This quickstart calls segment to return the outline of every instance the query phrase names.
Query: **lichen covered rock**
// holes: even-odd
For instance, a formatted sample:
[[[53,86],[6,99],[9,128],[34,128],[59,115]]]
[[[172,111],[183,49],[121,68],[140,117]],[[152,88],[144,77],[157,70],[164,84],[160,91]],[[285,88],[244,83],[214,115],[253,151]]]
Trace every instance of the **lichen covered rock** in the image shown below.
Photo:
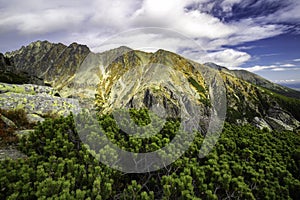
[[[0,108],[7,110],[14,109],[25,109],[26,113],[33,114],[37,114],[41,116],[44,116],[53,114],[66,115],[70,114],[71,112],[76,113],[80,108],[79,103],[77,99],[66,98],[62,98],[55,96],[58,94],[55,90],[50,87],[33,85],[28,84],[24,85],[13,85],[0,83]]]

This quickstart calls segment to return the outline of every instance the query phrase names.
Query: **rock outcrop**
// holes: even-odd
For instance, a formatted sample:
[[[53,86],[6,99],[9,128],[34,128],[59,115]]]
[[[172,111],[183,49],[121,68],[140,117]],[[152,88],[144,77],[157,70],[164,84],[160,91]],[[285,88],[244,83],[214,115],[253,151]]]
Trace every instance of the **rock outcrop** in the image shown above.
[[[65,98],[57,97],[58,93],[53,88],[46,86],[40,86],[28,84],[22,85],[14,85],[10,84],[0,83],[0,108],[7,110],[14,109],[24,109],[27,113],[32,114],[36,114],[40,116],[55,115],[55,114],[62,115],[67,115],[71,113],[69,112],[77,113],[80,108],[79,104],[77,99]]]
[[[8,146],[4,148],[1,148],[0,151],[0,162],[1,160],[10,159],[15,159],[26,158],[27,156],[18,150],[17,149],[17,148],[12,146]]]
[[[255,117],[253,120],[253,122],[254,126],[255,126],[260,129],[262,129],[260,130],[266,129],[270,131],[272,130],[271,126],[263,119],[258,117]]]
[[[4,116],[0,113],[0,118],[4,123],[7,127],[16,128],[17,128],[16,124],[12,121],[6,117]]]

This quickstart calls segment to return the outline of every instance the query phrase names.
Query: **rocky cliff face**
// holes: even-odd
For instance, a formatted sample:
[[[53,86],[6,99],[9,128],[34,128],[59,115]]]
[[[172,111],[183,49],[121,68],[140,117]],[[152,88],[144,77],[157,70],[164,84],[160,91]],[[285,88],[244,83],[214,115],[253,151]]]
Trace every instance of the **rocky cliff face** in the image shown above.
[[[251,123],[258,127],[279,130],[286,129],[291,130],[295,130],[300,124],[299,122],[298,109],[293,110],[288,108],[282,104],[282,100],[283,96],[279,95],[274,95],[272,91],[266,89],[255,85],[238,78],[234,75],[223,75],[224,79],[227,90],[227,97],[228,107],[227,120],[231,122],[236,122],[242,124],[247,123]],[[297,107],[299,100],[294,99],[295,102],[298,102],[293,106]],[[289,101],[289,98],[285,98],[284,102],[285,101]],[[272,119],[276,119],[279,121],[276,122]]]
[[[13,63],[11,59],[5,56],[1,53],[0,54],[0,82],[2,82],[14,84],[22,84],[24,83],[29,84],[33,84],[44,85],[44,81],[41,79],[33,75],[28,74],[28,72],[24,71],[16,71],[14,68],[14,67]]]
[[[212,103],[221,96],[212,96],[213,88],[221,88],[223,82],[226,92],[227,104],[227,121],[234,123],[251,123],[260,128],[294,130],[298,128],[300,118],[298,114],[299,109],[290,109],[296,105],[300,105],[298,100],[275,94],[274,90],[282,94],[289,93],[290,91],[249,72],[239,71],[232,71],[212,63],[201,64],[191,61],[171,52],[160,50],[154,53],[149,53],[133,50],[127,47],[122,47],[97,54],[90,52],[86,46],[73,43],[68,47],[62,44],[52,44],[46,41],[42,42],[38,41],[16,51],[0,56],[0,66],[10,67],[14,73],[26,73],[38,77],[55,89],[62,98],[51,96],[52,105],[70,103],[67,97],[71,97],[85,102],[85,106],[95,106],[100,112],[105,113],[111,112],[116,109],[125,107],[157,109],[163,110],[170,117],[180,117],[180,113],[193,114],[191,107],[198,107],[197,112],[201,117],[203,124],[207,124],[209,118],[212,114]],[[15,93],[11,98],[2,90],[2,98],[12,99],[20,103],[22,99],[32,99],[26,91],[23,96],[19,93]],[[218,71],[222,83],[215,76]],[[50,109],[55,109],[49,104],[45,104]],[[15,106],[16,102],[10,102]],[[298,94],[293,92],[293,96]],[[37,97],[38,101],[43,101]],[[2,107],[5,106],[2,101]],[[186,98],[182,98],[183,94]]]
[[[90,52],[88,47],[84,45],[79,45],[73,42],[70,46],[66,46],[60,43],[58,44],[53,44],[46,41],[37,41],[25,47],[23,47],[19,50],[7,53],[5,55],[13,64],[13,68],[15,72],[25,72],[31,75],[39,78],[44,80],[44,82],[58,89],[61,88],[71,80],[75,73],[77,69],[81,64],[85,58]]]

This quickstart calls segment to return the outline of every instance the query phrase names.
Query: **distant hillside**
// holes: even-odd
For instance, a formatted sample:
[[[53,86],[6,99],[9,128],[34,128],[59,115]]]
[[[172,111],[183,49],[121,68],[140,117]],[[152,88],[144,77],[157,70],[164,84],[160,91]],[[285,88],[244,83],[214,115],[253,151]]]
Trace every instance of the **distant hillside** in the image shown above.
[[[300,83],[298,84],[277,84],[270,81],[258,75],[248,71],[244,70],[230,70],[225,67],[217,65],[213,63],[206,63],[206,65],[211,67],[222,71],[233,75],[239,78],[248,82],[265,88],[282,95],[289,97],[300,99],[300,92],[295,90],[297,90],[297,87],[299,91],[300,87]]]
[[[288,87],[292,89],[296,90],[300,92],[300,83],[277,83],[283,86]]]

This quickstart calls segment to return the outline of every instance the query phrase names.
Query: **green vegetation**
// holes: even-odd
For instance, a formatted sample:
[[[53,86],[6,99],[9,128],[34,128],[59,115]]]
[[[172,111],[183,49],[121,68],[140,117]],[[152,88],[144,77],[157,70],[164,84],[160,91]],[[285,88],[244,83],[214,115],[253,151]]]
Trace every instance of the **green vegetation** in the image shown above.
[[[300,100],[300,92],[296,90],[292,89],[291,89],[288,87],[286,87],[283,89],[275,87],[276,88],[272,88],[268,89],[271,90],[278,94],[291,98],[295,98],[299,100]]]
[[[27,138],[20,139],[19,146],[20,151],[27,155],[26,159],[0,161],[0,199],[146,199],[259,199],[300,199],[300,135],[292,132],[269,132],[265,130],[259,130],[251,126],[242,127],[226,124],[217,145],[207,157],[201,159],[197,156],[204,138],[201,134],[197,134],[193,143],[183,156],[172,164],[158,171],[141,174],[125,174],[110,168],[102,164],[90,154],[80,140],[74,126],[73,115],[66,118],[49,119],[35,128],[35,132],[31,133]],[[179,120],[168,120],[161,131],[150,138],[144,139],[132,138],[120,130],[111,115],[100,117],[99,122],[111,140],[118,145],[124,147],[129,150],[138,152],[151,151],[166,145],[175,135],[179,125]],[[142,125],[149,123],[146,110],[138,111],[132,110],[131,115],[135,121]]]
[[[206,92],[205,88],[201,86],[198,82],[191,77],[189,77],[188,80],[197,90],[199,93],[206,93]]]
[[[1,74],[0,72],[0,82],[8,83],[13,84],[21,84],[29,82],[28,78],[24,77],[21,76],[8,71],[4,71],[0,70]]]
[[[206,89],[202,86],[194,79],[191,77],[189,77],[188,80],[190,84],[192,84],[193,87],[195,87],[200,96],[200,100],[199,98],[200,102],[201,102],[206,106],[211,107],[211,103],[209,99],[206,97],[207,93]]]

